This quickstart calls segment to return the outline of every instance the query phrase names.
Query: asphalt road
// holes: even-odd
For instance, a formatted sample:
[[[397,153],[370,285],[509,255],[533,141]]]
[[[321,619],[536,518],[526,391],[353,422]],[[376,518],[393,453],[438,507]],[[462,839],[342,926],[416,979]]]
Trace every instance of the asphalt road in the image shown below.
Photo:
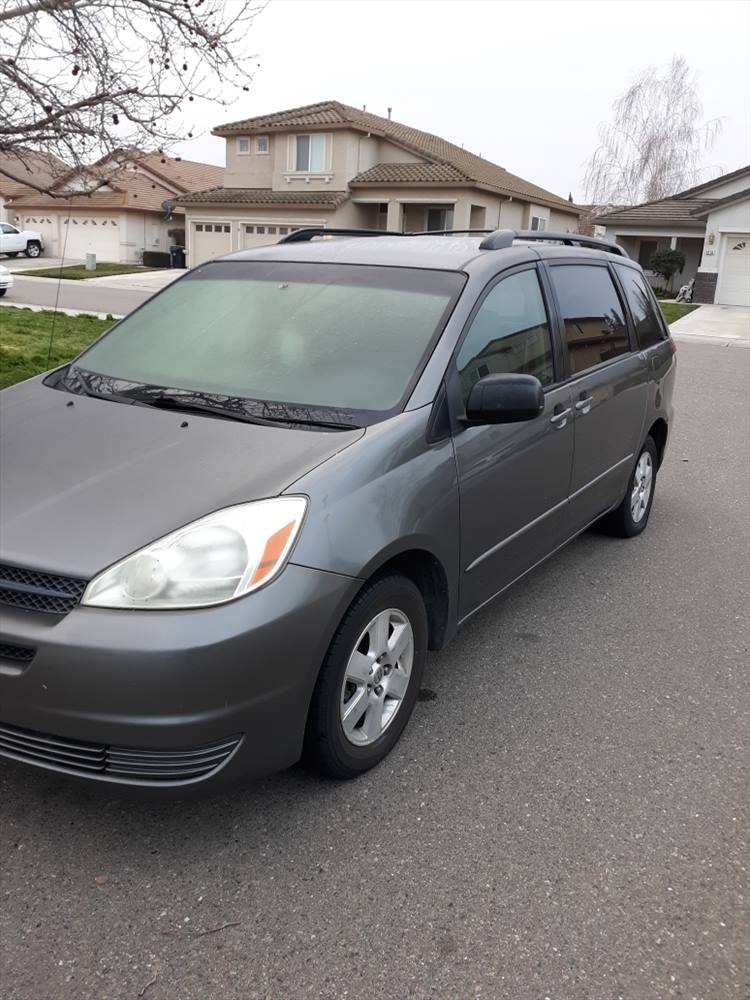
[[[467,624],[449,649],[430,658],[423,699],[398,748],[382,766],[353,784],[324,783],[296,769],[217,799],[165,806],[123,802],[98,792],[0,762],[0,994],[4,1000],[335,998],[501,998],[511,1000],[662,1000],[669,997],[727,1000],[749,996],[750,930],[747,911],[749,690],[748,683],[748,411],[750,351],[684,342],[679,348],[678,418],[647,534],[629,543],[588,533]]]
[[[59,282],[49,279],[30,279],[15,275],[14,286],[8,297],[8,304],[32,304],[47,307],[73,309],[124,315],[130,312],[154,292],[150,290],[125,288],[103,288],[85,281],[71,281]]]

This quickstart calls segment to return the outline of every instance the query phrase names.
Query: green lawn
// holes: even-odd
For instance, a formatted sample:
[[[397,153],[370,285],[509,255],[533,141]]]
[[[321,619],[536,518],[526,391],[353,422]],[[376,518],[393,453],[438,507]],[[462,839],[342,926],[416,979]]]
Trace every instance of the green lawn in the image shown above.
[[[695,304],[688,304],[660,301],[660,306],[663,314],[666,320],[669,325],[699,307]]]
[[[62,364],[74,357],[104,331],[114,324],[112,320],[102,320],[88,316],[74,317],[51,311],[35,312],[31,310],[11,307],[0,307],[0,389]]]
[[[110,276],[115,275],[152,271],[158,269],[132,264],[97,262],[96,271],[86,271],[84,264],[53,268],[45,268],[20,272],[19,276],[59,278],[78,280]]]

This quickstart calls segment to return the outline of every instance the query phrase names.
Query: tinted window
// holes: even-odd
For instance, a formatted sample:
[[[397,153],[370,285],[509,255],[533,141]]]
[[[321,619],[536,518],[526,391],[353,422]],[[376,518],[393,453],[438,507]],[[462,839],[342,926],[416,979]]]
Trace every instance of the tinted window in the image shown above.
[[[457,364],[465,403],[474,383],[484,376],[499,373],[524,373],[534,375],[546,386],[554,381],[552,346],[546,312],[535,270],[528,270],[506,277],[492,289],[484,300],[458,353]]]
[[[629,351],[628,336],[621,303],[609,272],[605,267],[580,265],[551,266],[550,271],[560,307],[572,373],[578,373],[623,354]]]
[[[650,290],[641,274],[631,268],[618,267],[617,271],[624,288],[626,297],[633,319],[639,348],[646,348],[662,342],[666,337],[657,311],[658,309]]]
[[[353,265],[285,263],[218,262],[202,266],[151,299],[91,347],[75,363],[87,371],[137,383],[297,405],[381,412],[397,407],[464,283],[457,272]]]

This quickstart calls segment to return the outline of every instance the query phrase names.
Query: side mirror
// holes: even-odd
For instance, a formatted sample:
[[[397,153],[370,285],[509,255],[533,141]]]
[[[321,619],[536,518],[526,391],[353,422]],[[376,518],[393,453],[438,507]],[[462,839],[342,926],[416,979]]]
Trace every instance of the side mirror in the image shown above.
[[[524,374],[491,374],[482,378],[472,386],[466,406],[466,423],[480,425],[510,423],[532,420],[543,412],[545,404],[543,387],[536,377]]]

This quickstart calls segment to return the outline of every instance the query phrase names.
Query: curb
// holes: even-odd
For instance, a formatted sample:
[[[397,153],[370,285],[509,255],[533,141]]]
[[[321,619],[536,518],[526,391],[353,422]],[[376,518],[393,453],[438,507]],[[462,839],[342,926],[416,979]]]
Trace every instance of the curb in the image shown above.
[[[46,306],[15,302],[0,301],[0,307],[5,308],[11,308],[26,309],[36,312],[56,312],[71,316],[89,316],[105,320],[111,317],[115,321],[125,317],[123,314],[118,314],[98,312],[65,308],[59,308],[55,309],[54,306]]]

